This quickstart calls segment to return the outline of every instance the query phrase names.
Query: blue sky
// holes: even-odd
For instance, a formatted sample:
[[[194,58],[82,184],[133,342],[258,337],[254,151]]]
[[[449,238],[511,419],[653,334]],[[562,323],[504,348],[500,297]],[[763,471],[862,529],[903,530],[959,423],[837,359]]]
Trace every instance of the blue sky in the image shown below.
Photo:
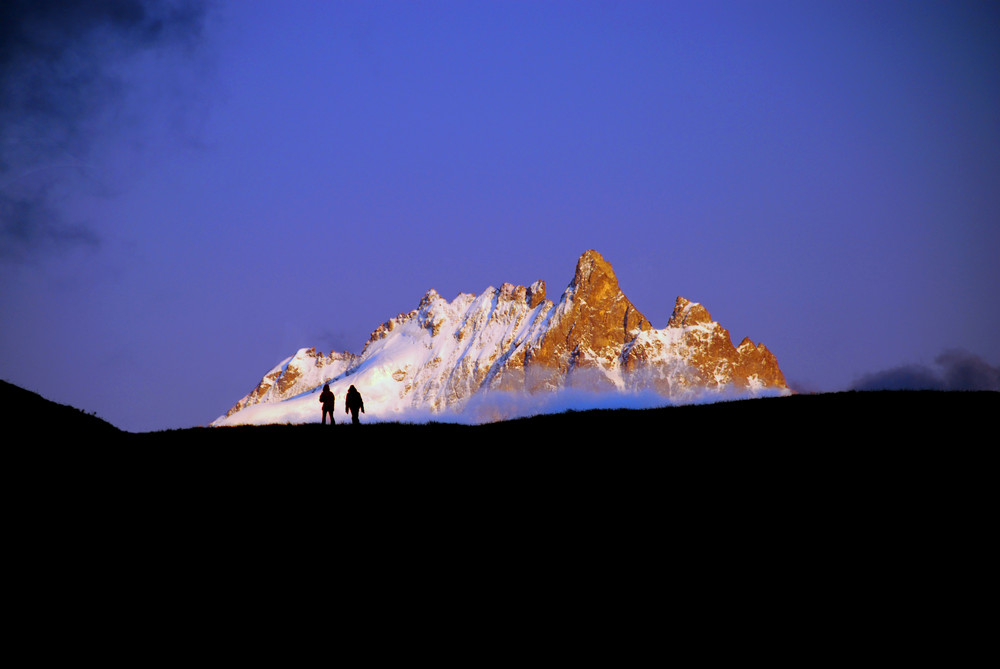
[[[981,2],[152,2],[129,0],[118,3],[11,3],[0,16],[0,378],[100,415],[127,430],[149,430],[207,424],[248,392],[268,369],[302,347],[359,352],[371,331],[387,318],[413,309],[430,287],[448,298],[508,282],[546,281],[550,298],[558,299],[583,251],[595,248],[614,266],[624,293],[658,327],[665,326],[678,294],[702,303],[738,342],[746,336],[771,348],[792,386],[810,391],[841,391],[866,374],[913,365],[931,365],[942,352],[958,348],[988,367],[1000,366],[1000,269],[1000,9]]]

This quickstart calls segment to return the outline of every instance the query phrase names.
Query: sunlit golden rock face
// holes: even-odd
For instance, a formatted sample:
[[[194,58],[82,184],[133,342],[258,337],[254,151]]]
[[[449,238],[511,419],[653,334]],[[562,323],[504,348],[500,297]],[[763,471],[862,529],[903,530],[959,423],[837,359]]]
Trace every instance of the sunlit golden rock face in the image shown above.
[[[640,337],[623,353],[622,364],[627,376],[632,375],[638,377],[661,393],[673,396],[702,388],[716,390],[728,387],[738,391],[742,390],[770,388],[787,390],[787,384],[775,357],[763,344],[755,345],[746,337],[738,347],[733,347],[729,331],[712,320],[708,311],[700,304],[678,297],[671,317],[666,328],[654,332],[648,337]]]
[[[520,387],[534,393],[568,386],[596,390],[634,390],[651,389],[673,398],[701,389],[716,390],[729,387],[735,390],[770,388],[788,389],[774,356],[762,345],[755,346],[747,339],[737,348],[733,346],[729,332],[711,319],[709,312],[700,304],[678,297],[666,329],[655,330],[647,318],[623,295],[612,267],[597,251],[589,250],[580,257],[572,280],[542,333],[531,344],[508,359],[494,387],[508,389]]]
[[[590,249],[579,258],[573,280],[567,288],[547,328],[536,344],[527,350],[522,363],[533,372],[527,374],[524,382],[530,392],[559,387],[567,381],[580,383],[586,376],[588,385],[613,387],[601,380],[601,375],[584,374],[585,370],[612,365],[623,349],[639,332],[651,329],[650,323],[631,303],[621,291],[611,265],[596,251]]]
[[[713,320],[706,307],[679,296],[666,328],[658,329],[624,296],[612,267],[597,251],[589,250],[580,255],[573,278],[556,304],[546,299],[546,284],[539,280],[528,287],[504,283],[479,295],[464,292],[449,302],[432,289],[427,292],[416,309],[386,321],[373,332],[361,355],[319,353],[305,348],[269,372],[254,391],[234,406],[230,414],[252,404],[282,400],[311,391],[342,376],[380,391],[396,405],[437,410],[458,406],[480,391],[547,392],[566,388],[626,392],[652,390],[674,401],[706,391],[789,390],[775,357],[765,346],[745,339],[735,348],[727,330]]]

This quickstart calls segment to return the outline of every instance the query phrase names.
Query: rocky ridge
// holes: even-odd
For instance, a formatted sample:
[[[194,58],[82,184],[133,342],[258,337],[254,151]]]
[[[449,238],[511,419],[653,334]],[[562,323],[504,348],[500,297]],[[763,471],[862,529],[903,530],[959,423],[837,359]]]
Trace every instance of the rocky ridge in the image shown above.
[[[505,283],[480,294],[461,293],[451,303],[430,289],[414,310],[386,321],[373,332],[360,355],[333,353],[327,355],[303,348],[267,373],[256,388],[213,424],[230,424],[260,421],[265,412],[251,409],[277,403],[288,406],[283,414],[290,422],[319,420],[315,396],[326,382],[339,398],[352,383],[363,391],[368,414],[387,417],[413,409],[435,412],[461,408],[470,398],[501,391],[536,394],[567,388],[597,391],[636,392],[652,390],[672,401],[682,401],[702,392],[789,392],[775,357],[765,346],[746,339],[734,347],[727,330],[714,321],[703,306],[679,296],[667,326],[657,331],[622,292],[611,265],[597,252],[590,249],[579,258],[574,276],[556,304],[546,298],[545,282],[539,280],[527,287]]]

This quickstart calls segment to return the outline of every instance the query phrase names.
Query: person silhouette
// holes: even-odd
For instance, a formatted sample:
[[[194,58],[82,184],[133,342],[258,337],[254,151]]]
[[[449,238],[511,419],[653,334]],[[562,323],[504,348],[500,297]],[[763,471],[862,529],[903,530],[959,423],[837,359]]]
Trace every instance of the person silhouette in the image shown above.
[[[323,390],[320,395],[319,400],[322,404],[322,409],[323,413],[322,418],[322,423],[325,424],[327,414],[329,413],[330,417],[331,425],[335,424],[334,416],[335,406],[335,397],[329,388],[329,384],[325,384]]]
[[[364,407],[363,400],[360,394],[357,390],[354,385],[351,385],[347,392],[345,404],[345,415],[349,411],[352,416],[352,424],[359,424],[358,412],[364,413]]]

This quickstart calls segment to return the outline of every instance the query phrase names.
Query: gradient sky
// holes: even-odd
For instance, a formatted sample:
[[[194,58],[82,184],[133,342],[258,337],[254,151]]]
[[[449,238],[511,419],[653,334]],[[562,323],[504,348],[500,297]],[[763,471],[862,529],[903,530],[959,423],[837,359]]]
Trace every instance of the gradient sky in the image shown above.
[[[583,251],[596,248],[614,267],[625,295],[658,327],[665,327],[678,294],[702,303],[738,342],[746,336],[771,348],[794,389],[839,391],[878,371],[932,365],[942,352],[956,349],[994,371],[1000,362],[1000,6],[989,2],[853,1],[459,2],[67,2],[5,2],[0,22],[0,378],[138,432],[208,424],[250,391],[270,368],[302,347],[359,353],[372,330],[389,317],[412,310],[430,287],[446,296],[543,278],[556,302]]]

